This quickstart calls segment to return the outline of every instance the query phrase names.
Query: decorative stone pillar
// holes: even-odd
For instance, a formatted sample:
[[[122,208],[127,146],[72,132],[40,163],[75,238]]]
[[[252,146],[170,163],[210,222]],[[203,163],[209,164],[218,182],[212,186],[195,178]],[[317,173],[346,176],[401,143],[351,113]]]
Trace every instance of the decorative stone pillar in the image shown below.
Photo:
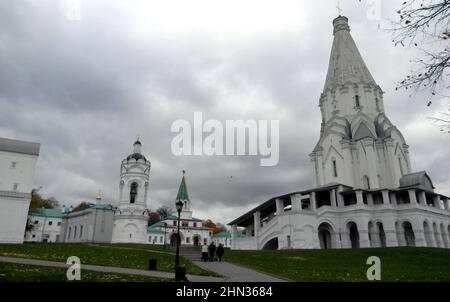
[[[397,202],[396,193],[395,192],[391,192],[390,195],[391,204],[394,206],[397,206],[398,203]]]
[[[427,206],[426,201],[426,196],[424,191],[420,191],[418,195],[419,199],[419,201],[420,205],[425,206]]]
[[[359,243],[361,248],[367,247],[371,247],[370,246],[369,234],[368,229],[363,229],[359,230],[358,228],[359,236]]]
[[[337,206],[340,207],[344,207],[344,201],[343,197],[341,193],[343,191],[343,187],[341,186],[339,186],[337,190]]]
[[[386,239],[386,247],[398,247],[399,245],[399,243],[397,239],[397,235],[395,229],[389,228],[391,229],[386,229],[384,230]]]
[[[417,200],[415,192],[415,189],[409,189],[408,191],[410,204],[417,204]]]
[[[388,205],[390,204],[389,195],[389,191],[387,190],[383,190],[382,193],[382,197],[383,203],[384,205]]]
[[[291,199],[292,211],[302,211],[301,202],[301,195],[299,194],[294,194],[290,196]]]
[[[364,205],[363,196],[362,194],[364,193],[360,190],[356,190],[355,192],[358,206],[359,205]]]
[[[330,196],[331,206],[333,207],[337,207],[336,193],[336,189],[333,189],[329,192]]]
[[[450,207],[449,200],[450,199],[447,198],[443,199],[444,207],[445,210],[450,211]]]
[[[282,214],[284,211],[284,201],[282,199],[278,198],[275,200],[276,204],[276,211],[278,216]]]
[[[439,195],[434,195],[433,198],[433,206],[438,209],[441,209],[440,200],[440,199]]]
[[[437,247],[443,247],[442,240],[442,236],[440,231],[438,226],[437,228],[436,226],[436,229],[434,231],[436,246]]]
[[[425,247],[427,246],[424,234],[423,223],[422,225],[418,225],[413,229],[414,233],[415,241],[415,246],[418,247]]]
[[[311,192],[310,195],[311,210],[314,211],[316,211],[317,204],[316,203],[316,196],[315,192]]]
[[[257,211],[253,214],[254,220],[254,229],[255,237],[257,237],[259,233],[260,227],[261,229],[261,224],[260,213],[261,212]]]
[[[367,198],[367,202],[369,206],[374,206],[373,197],[371,193],[366,193]]]

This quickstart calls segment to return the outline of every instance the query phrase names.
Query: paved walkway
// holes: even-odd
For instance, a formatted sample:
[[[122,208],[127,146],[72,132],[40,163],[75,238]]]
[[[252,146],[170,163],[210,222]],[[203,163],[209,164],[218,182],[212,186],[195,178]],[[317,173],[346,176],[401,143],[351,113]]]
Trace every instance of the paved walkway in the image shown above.
[[[224,277],[223,281],[228,282],[288,282],[288,281],[265,274],[257,271],[236,265],[224,261],[219,263],[218,261],[212,262],[206,262],[194,261],[194,263],[200,267],[205,269],[216,273]]]
[[[285,280],[263,273],[247,268],[226,262],[225,261],[221,262],[216,261],[212,262],[202,262],[201,259],[200,252],[192,250],[187,248],[179,250],[181,255],[200,267],[209,271],[214,272],[224,277],[223,281],[228,282],[287,282],[290,280]]]
[[[85,264],[81,264],[81,269],[92,271],[102,272],[107,273],[114,273],[155,277],[163,278],[174,279],[175,277],[174,273],[155,271],[115,267],[94,265]],[[0,256],[0,262],[9,263],[21,264],[26,265],[32,265],[50,267],[64,268],[68,268],[69,265],[63,262],[50,261],[24,258],[6,257]],[[191,275],[188,274],[187,277],[189,281],[196,282],[220,282],[225,280],[223,278],[211,277],[207,276]]]

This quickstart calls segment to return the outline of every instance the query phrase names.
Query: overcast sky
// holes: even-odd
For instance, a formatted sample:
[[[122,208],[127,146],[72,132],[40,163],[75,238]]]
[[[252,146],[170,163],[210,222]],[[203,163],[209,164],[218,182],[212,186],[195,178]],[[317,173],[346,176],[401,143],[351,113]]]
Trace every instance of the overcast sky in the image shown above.
[[[277,195],[312,187],[312,169],[308,155],[318,140],[321,120],[318,104],[325,80],[332,40],[332,19],[337,16],[336,1],[266,0],[202,0],[82,1],[79,21],[67,9],[72,1],[43,0],[27,1],[0,1],[0,136],[42,143],[33,184],[43,187],[42,194],[47,197],[53,196],[66,205],[95,200],[96,191],[101,190],[106,201],[118,202],[119,167],[122,159],[132,152],[132,145],[138,134],[143,145],[143,152],[152,164],[147,205],[153,211],[161,205],[173,207],[183,168],[187,171],[186,180],[195,217],[227,223],[257,204]],[[437,99],[430,108],[421,97],[411,98],[405,91],[395,91],[395,85],[410,69],[409,60],[415,56],[414,50],[392,46],[391,33],[382,29],[389,25],[386,19],[394,17],[402,1],[381,1],[381,20],[370,20],[366,13],[373,7],[365,0],[341,1],[342,14],[348,16],[352,35],[372,75],[385,92],[384,98],[386,113],[390,119],[403,133],[409,146],[413,171],[427,170],[439,192],[450,196],[450,135],[444,135],[426,118],[448,110],[449,99]],[[238,156],[173,156],[170,147],[174,135],[169,128],[177,118],[192,121],[194,111],[202,112],[205,119],[280,120],[280,163],[273,167],[260,167],[260,157]]]

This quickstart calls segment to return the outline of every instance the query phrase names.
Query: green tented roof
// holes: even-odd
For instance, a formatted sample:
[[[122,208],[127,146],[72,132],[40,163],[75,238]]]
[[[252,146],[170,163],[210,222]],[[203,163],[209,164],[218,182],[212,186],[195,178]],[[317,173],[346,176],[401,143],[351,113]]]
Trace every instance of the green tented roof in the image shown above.
[[[34,210],[31,215],[36,216],[47,217],[58,218],[62,218],[63,215],[61,210],[59,209],[53,209],[42,208]]]
[[[153,226],[148,226],[147,231],[149,233],[155,233],[162,234],[165,232],[161,230],[160,230],[152,225]]]
[[[188,201],[190,200],[188,194],[187,188],[185,180],[184,172],[183,170],[183,175],[182,179],[178,192],[176,199],[176,201],[180,201],[178,200],[184,201]]]

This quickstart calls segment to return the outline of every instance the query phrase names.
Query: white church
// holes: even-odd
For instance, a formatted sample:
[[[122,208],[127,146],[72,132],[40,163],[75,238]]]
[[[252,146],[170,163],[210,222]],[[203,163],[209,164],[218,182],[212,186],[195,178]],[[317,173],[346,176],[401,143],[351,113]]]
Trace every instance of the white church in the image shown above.
[[[232,249],[305,249],[412,246],[450,248],[450,220],[449,197],[436,193],[431,179],[425,171],[413,172],[410,161],[408,146],[401,132],[391,123],[384,111],[383,92],[373,78],[363,60],[350,33],[348,19],[342,15],[333,20],[334,38],[325,85],[319,101],[322,118],[320,137],[310,156],[314,173],[315,188],[274,197],[229,223],[232,227]],[[239,238],[238,227],[246,228],[245,238]]]
[[[120,170],[119,201],[118,207],[115,209],[114,214],[111,243],[125,243],[158,244],[158,245],[169,244],[174,245],[177,237],[177,216],[170,215],[161,219],[163,220],[148,227],[149,212],[147,208],[147,198],[151,165],[150,161],[142,154],[142,144],[138,139],[134,144],[134,149],[132,154],[122,161]],[[183,175],[176,199],[183,201],[183,207],[180,217],[180,245],[199,245],[211,242],[212,230],[202,226],[202,220],[192,216],[191,203],[188,193],[185,179],[184,170]]]

